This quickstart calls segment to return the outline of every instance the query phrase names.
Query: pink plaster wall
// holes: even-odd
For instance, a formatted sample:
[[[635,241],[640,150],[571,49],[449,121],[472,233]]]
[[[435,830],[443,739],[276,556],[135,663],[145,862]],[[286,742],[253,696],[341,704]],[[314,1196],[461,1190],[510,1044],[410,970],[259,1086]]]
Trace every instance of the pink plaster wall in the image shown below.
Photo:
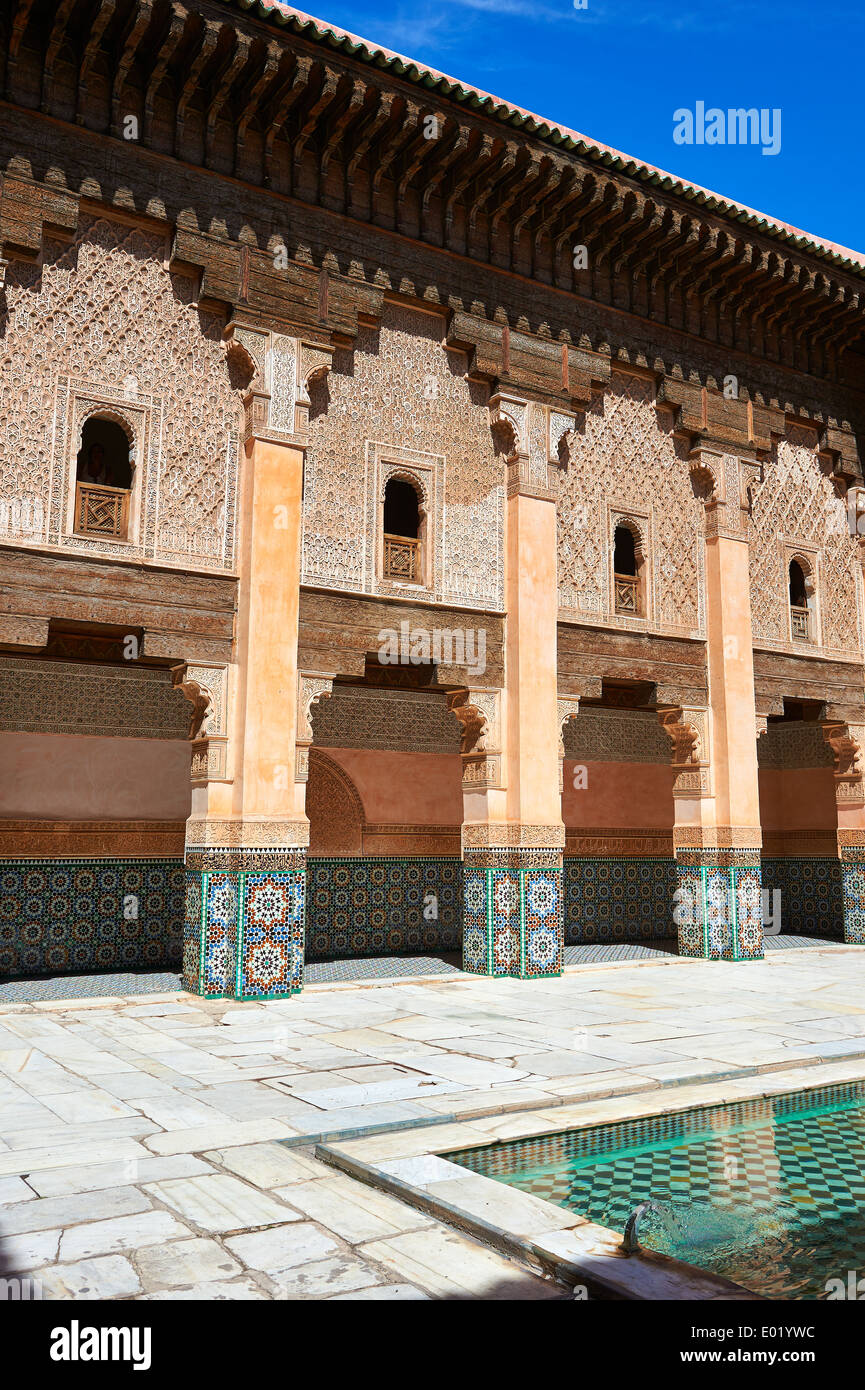
[[[834,832],[837,827],[834,782],[831,767],[803,769],[765,769],[759,771],[759,790],[762,827],[767,831],[791,829],[823,829]]]
[[[366,823],[460,826],[462,821],[461,758],[457,755],[371,750],[359,750],[323,748],[324,752],[342,767],[351,778],[362,800]]]
[[[674,823],[674,809],[672,791],[672,774],[670,768],[657,764],[606,762],[586,762],[587,786],[582,790],[574,789],[573,781],[576,762],[566,759],[564,766],[563,818],[566,828],[597,827],[616,829],[671,829]]]
[[[190,809],[190,745],[185,741],[0,732],[0,817],[69,820],[186,820]]]

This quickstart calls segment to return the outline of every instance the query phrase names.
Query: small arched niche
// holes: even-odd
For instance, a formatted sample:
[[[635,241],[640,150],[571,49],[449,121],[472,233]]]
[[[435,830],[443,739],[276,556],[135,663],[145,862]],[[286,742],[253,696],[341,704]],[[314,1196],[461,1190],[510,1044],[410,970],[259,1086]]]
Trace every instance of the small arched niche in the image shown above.
[[[790,628],[792,640],[810,642],[814,640],[814,604],[813,575],[809,563],[802,557],[796,557],[790,560],[788,567],[788,592],[790,616]]]
[[[77,534],[127,540],[129,525],[130,500],[134,475],[134,464],[130,437],[126,429],[115,419],[99,414],[89,417],[83,424],[76,462],[75,530]]]
[[[423,550],[425,517],[419,492],[413,482],[403,477],[394,476],[387,481],[384,494],[383,513],[383,576],[397,582],[423,584],[424,560]]]
[[[639,537],[635,530],[625,522],[618,522],[615,527],[613,541],[613,573],[615,598],[614,607],[617,614],[634,617],[644,616],[645,611],[645,597],[643,591],[643,579],[644,561]]]

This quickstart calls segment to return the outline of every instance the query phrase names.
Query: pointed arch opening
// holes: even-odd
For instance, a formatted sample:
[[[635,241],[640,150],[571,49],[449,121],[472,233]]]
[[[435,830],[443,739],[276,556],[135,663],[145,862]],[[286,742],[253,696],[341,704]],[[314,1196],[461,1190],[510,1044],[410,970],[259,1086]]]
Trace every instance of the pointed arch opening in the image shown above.
[[[640,537],[635,528],[621,520],[615,527],[613,541],[614,606],[616,614],[634,617],[645,617],[644,560]]]
[[[385,489],[383,509],[383,572],[385,578],[399,582],[419,584],[423,583],[424,565],[423,551],[425,519],[421,496],[415,484],[407,478],[395,476],[388,479]]]
[[[791,638],[795,641],[810,642],[814,641],[814,630],[813,577],[810,565],[801,556],[790,560],[788,568],[788,588]]]
[[[81,535],[109,537],[116,540],[128,539],[131,496],[134,476],[134,465],[131,436],[122,424],[106,415],[96,414],[89,417],[82,426],[80,447],[76,459],[75,532]]]

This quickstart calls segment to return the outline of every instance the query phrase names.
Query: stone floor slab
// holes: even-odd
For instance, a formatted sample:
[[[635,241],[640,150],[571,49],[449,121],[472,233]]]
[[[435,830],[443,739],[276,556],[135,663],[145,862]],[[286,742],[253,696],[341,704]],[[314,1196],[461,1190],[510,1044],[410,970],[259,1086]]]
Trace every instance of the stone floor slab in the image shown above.
[[[124,1298],[137,1294],[141,1288],[139,1278],[129,1261],[124,1256],[113,1255],[36,1270],[34,1276],[41,1282],[43,1298],[49,1300],[71,1299],[78,1300],[96,1300]]]
[[[225,1243],[246,1266],[275,1276],[284,1271],[319,1261],[336,1253],[338,1249],[337,1243],[311,1223],[304,1222],[297,1225],[276,1226],[263,1231],[226,1238]]]
[[[217,1173],[194,1178],[148,1184],[145,1190],[198,1227],[211,1232],[235,1231],[300,1220],[300,1215],[285,1204],[230,1175]]]

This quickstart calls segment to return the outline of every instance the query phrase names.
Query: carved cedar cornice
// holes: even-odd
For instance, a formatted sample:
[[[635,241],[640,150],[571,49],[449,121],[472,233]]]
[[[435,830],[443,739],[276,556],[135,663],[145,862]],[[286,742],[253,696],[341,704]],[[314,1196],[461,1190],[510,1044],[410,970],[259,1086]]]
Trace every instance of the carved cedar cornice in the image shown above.
[[[53,131],[73,118],[67,92],[75,92],[75,121],[104,130],[102,74],[112,75],[107,141],[117,141],[127,166],[139,145],[151,160],[167,156],[219,179],[220,172],[291,198],[302,211],[317,205],[370,228],[388,218],[388,230],[440,248],[652,322],[782,362],[802,362],[809,371],[828,368],[861,335],[862,271],[860,257],[801,235],[686,183],[659,187],[657,171],[637,160],[611,160],[609,150],[510,106],[494,106],[479,94],[468,104],[464,89],[419,65],[385,54],[283,6],[246,13],[246,0],[233,0],[206,17],[180,0],[127,0],[119,23],[116,8],[105,3],[92,14],[74,0],[58,5],[45,36],[45,14],[29,0],[15,0],[3,95],[14,112]],[[227,240],[189,227],[176,258],[196,265],[196,242],[209,235],[216,246],[205,272],[203,294],[310,328],[313,315],[338,331],[338,320],[358,321],[302,282],[303,259],[310,259],[308,232],[302,227],[291,277],[278,287],[271,253],[228,251]],[[349,225],[346,259],[366,260],[367,244]],[[142,126],[126,141],[127,112]],[[54,73],[62,52],[64,82]],[[514,356],[523,323],[516,319]],[[39,93],[41,112],[33,112],[33,93]],[[381,294],[376,284],[354,290]]]

